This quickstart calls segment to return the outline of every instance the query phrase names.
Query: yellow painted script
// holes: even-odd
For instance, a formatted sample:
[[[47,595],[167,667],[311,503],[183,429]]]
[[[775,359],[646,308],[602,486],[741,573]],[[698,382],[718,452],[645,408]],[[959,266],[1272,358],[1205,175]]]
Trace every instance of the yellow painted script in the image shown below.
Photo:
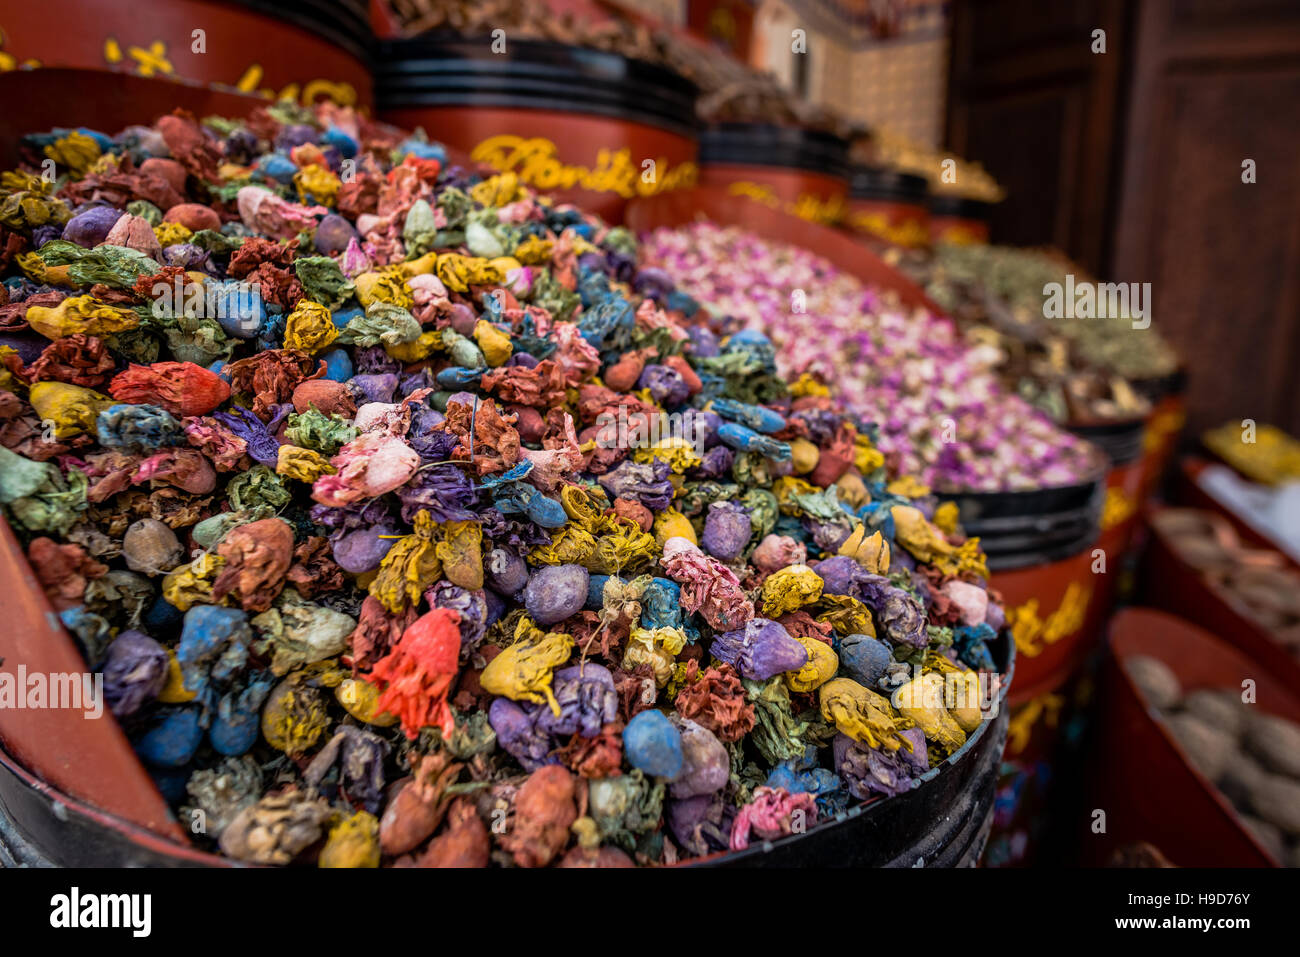
[[[1092,584],[1084,586],[1073,581],[1067,588],[1059,607],[1045,618],[1039,617],[1039,602],[1037,598],[1032,598],[1023,604],[1012,609],[1007,616],[1019,653],[1031,657],[1041,654],[1045,647],[1073,634],[1082,628],[1092,593]]]
[[[1044,720],[1047,727],[1052,728],[1057,725],[1065,700],[1063,696],[1049,692],[1030,701],[1013,711],[1008,728],[1006,755],[1013,756],[1019,754],[1029,745],[1034,727],[1040,719]]]
[[[769,185],[748,181],[733,181],[728,186],[728,193],[732,195],[743,196],[764,204],[773,209],[782,209],[787,213],[811,222],[826,225],[832,225],[841,220],[845,214],[845,203],[842,197],[838,196],[823,200],[812,194],[800,194],[794,201],[783,204]]]
[[[921,223],[914,219],[907,219],[895,226],[886,215],[879,213],[859,213],[851,216],[851,225],[859,231],[874,235],[896,245],[911,247],[923,245],[928,241],[928,231]]]
[[[472,150],[471,159],[484,163],[501,172],[515,172],[521,181],[542,192],[579,188],[594,192],[615,193],[626,200],[694,186],[698,176],[696,164],[688,162],[673,167],[662,157],[655,160],[655,175],[647,181],[626,147],[618,150],[599,149],[594,166],[588,167],[565,164],[559,158],[556,143],[541,137],[527,138],[510,134],[503,134],[483,140]]]
[[[1108,530],[1126,521],[1135,514],[1138,505],[1134,498],[1125,494],[1121,489],[1113,488],[1107,488],[1100,521],[1101,530]]]

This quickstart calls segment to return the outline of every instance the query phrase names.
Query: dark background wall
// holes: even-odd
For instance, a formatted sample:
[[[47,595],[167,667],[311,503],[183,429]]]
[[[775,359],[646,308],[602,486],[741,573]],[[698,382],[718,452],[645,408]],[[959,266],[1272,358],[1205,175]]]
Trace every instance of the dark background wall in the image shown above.
[[[997,242],[1051,244],[1103,278],[1152,283],[1155,322],[1186,356],[1191,376],[1190,432],[1230,419],[1268,420],[1300,435],[1300,70],[1300,1],[1284,0],[955,0],[947,135],[952,150],[983,163],[1009,190],[993,224]],[[1257,184],[1242,184],[1241,163],[1248,157],[1257,163]],[[1092,30],[1106,29],[1107,53],[1091,53]]]

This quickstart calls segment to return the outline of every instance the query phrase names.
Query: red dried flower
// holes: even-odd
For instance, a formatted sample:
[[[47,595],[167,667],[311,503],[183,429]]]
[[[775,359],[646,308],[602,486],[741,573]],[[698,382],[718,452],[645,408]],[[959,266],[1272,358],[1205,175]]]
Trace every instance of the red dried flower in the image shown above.
[[[362,603],[357,626],[350,638],[353,674],[372,669],[376,661],[388,654],[407,628],[417,619],[418,613],[414,607],[408,607],[399,615],[391,614],[377,598],[368,594]]]
[[[232,530],[218,547],[218,555],[226,562],[212,587],[213,600],[220,602],[228,593],[237,599],[244,611],[265,612],[284,586],[293,553],[293,530],[287,523],[277,518],[270,518],[238,526]]]
[[[289,581],[304,598],[309,598],[343,589],[346,580],[343,571],[332,558],[332,549],[328,539],[320,536],[309,536],[304,542],[297,546],[294,552],[294,562],[287,575]]]
[[[433,839],[418,860],[417,866],[424,868],[483,868],[489,866],[490,844],[489,834],[472,801],[462,796],[453,802],[447,815],[447,827]]]
[[[141,461],[131,480],[133,484],[141,484],[147,481],[170,485],[192,494],[200,495],[212,492],[216,486],[216,473],[211,463],[198,450],[190,448],[168,448]]]
[[[832,623],[817,621],[809,612],[802,610],[798,610],[793,612],[789,612],[776,619],[792,637],[810,637],[830,645],[833,628]]]
[[[128,454],[117,450],[111,450],[87,455],[82,469],[91,480],[87,492],[87,500],[92,503],[100,503],[128,489],[141,461],[141,456]]]
[[[180,163],[188,172],[204,182],[222,182],[218,174],[219,152],[213,144],[204,134],[192,114],[179,108],[172,115],[161,117],[155,125],[168,147],[171,158]]]
[[[291,311],[304,296],[304,289],[295,274],[286,269],[263,263],[249,274],[246,281],[258,284],[261,298],[268,304],[277,306],[286,313]]]
[[[238,470],[247,451],[247,442],[211,417],[191,417],[185,419],[182,424],[188,443],[199,451],[212,462],[218,471],[224,472]]]
[[[66,293],[58,291],[36,293],[21,301],[0,305],[0,327],[9,331],[18,331],[28,328],[25,317],[29,309],[33,307],[54,308],[66,298]]]
[[[675,705],[679,714],[695,721],[715,734],[722,742],[738,741],[755,726],[755,707],[746,700],[743,686],[737,673],[727,664],[710,667],[700,674],[697,661],[687,663],[686,684],[677,695]]]
[[[459,612],[445,608],[434,608],[407,627],[391,653],[377,661],[369,677],[382,688],[376,708],[398,716],[407,737],[413,740],[425,726],[437,726],[448,739],[454,731],[455,723],[447,699],[457,673],[460,647]]]
[[[480,401],[476,410],[468,403],[448,402],[445,421],[440,428],[457,436],[461,442],[452,453],[452,459],[473,461],[480,476],[507,470],[519,461],[521,447],[519,435],[510,422],[500,414],[495,403],[491,401]],[[469,436],[473,427],[473,439]]]
[[[512,854],[517,865],[523,867],[545,867],[567,846],[570,836],[570,827],[577,818],[574,777],[560,765],[547,765],[532,773],[515,797],[513,825],[500,838],[500,845]]]
[[[621,773],[623,724],[615,722],[603,726],[599,734],[589,738],[575,733],[567,744],[553,752],[563,765],[583,778],[591,779],[617,776]]]
[[[251,394],[254,398],[252,411],[265,422],[270,420],[273,405],[289,401],[298,385],[306,380],[321,378],[326,372],[323,360],[316,360],[302,350],[280,349],[265,351],[229,364],[223,369],[230,377],[234,393]]]
[[[503,367],[491,370],[482,377],[482,387],[485,391],[497,395],[501,400],[539,408],[544,407],[549,408],[562,405],[566,397],[566,385],[564,371],[554,360],[546,359],[533,368],[521,366]]]
[[[285,242],[259,237],[250,237],[237,249],[231,255],[227,273],[231,278],[244,279],[264,264],[285,269],[290,268],[298,250],[298,239]]]
[[[110,395],[122,402],[156,405],[176,415],[187,416],[203,415],[216,409],[230,397],[232,387],[215,373],[192,362],[159,362],[146,366],[132,363],[127,370],[115,376],[109,386]]]
[[[42,536],[31,540],[27,553],[32,569],[55,610],[60,612],[83,604],[83,596],[89,581],[107,574],[108,568],[91,558],[82,546],[74,544],[59,544],[47,537]]]

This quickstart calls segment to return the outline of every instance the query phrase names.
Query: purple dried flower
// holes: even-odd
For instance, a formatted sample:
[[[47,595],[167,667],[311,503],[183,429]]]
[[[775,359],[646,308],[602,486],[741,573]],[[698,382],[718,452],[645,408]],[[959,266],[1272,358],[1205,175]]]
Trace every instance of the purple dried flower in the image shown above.
[[[246,441],[249,456],[256,462],[274,468],[277,464],[280,444],[264,423],[250,410],[237,406],[232,406],[230,412],[217,411],[212,414],[215,419],[240,438]]]
[[[398,374],[390,372],[373,374],[356,374],[348,383],[349,390],[359,405],[372,402],[391,403],[398,385]]]
[[[697,480],[720,479],[729,474],[734,463],[735,451],[724,445],[717,445],[704,453],[700,464],[689,471],[688,475],[691,480]]]
[[[574,563],[555,566],[543,566],[534,572],[524,589],[524,602],[528,612],[539,625],[546,626],[556,624],[572,616],[581,610],[586,601],[590,577],[589,572],[583,567]]]
[[[710,504],[700,544],[707,553],[724,562],[731,562],[739,558],[746,548],[752,533],[752,523],[748,509],[734,502],[724,501]]]
[[[553,682],[553,693],[561,708],[561,714],[557,717],[547,708],[537,723],[540,729],[554,735],[570,735],[576,733],[588,738],[597,736],[604,725],[614,721],[618,713],[619,699],[611,673],[601,665],[589,661],[555,671]]]
[[[667,804],[666,815],[667,823],[676,842],[693,855],[699,856],[728,848],[731,830],[736,812],[735,808],[727,804],[720,791],[677,800],[670,799]]]
[[[123,632],[109,645],[103,665],[103,693],[111,712],[120,719],[135,713],[146,703],[155,699],[166,683],[168,660],[166,652],[158,642],[139,631],[129,630]]]
[[[545,765],[558,763],[558,759],[550,755],[555,746],[555,741],[537,726],[543,712],[550,714],[546,705],[531,703],[519,704],[507,698],[499,697],[493,701],[488,714],[489,723],[497,736],[498,743],[528,771],[532,772]]]
[[[461,468],[450,464],[432,466],[418,470],[409,482],[398,489],[396,494],[402,503],[400,513],[403,520],[408,523],[413,523],[417,512],[422,509],[427,510],[435,522],[474,520],[478,516],[471,509],[477,496],[472,484]]]
[[[784,672],[798,670],[809,661],[808,653],[801,643],[791,637],[780,623],[769,619],[756,617],[747,622],[744,628],[715,635],[710,651],[713,656],[735,668],[742,676],[753,680],[764,681]]]
[[[469,590],[441,579],[424,594],[430,608],[450,608],[460,613],[461,650],[463,655],[470,651],[480,643],[486,634],[488,610],[486,596],[482,590]]]
[[[667,462],[659,459],[652,463],[641,464],[625,459],[614,469],[599,477],[599,482],[611,498],[624,498],[638,501],[654,512],[665,511],[672,501],[675,491],[669,478],[670,468]]]
[[[303,773],[305,782],[318,790],[331,769],[338,767],[338,788],[345,792],[348,799],[359,804],[372,814],[377,814],[381,804],[385,784],[384,763],[390,747],[387,741],[370,731],[350,724],[340,724],[337,731],[321,751],[317,753]]]
[[[402,366],[400,362],[388,355],[382,346],[368,346],[355,349],[353,359],[354,367],[359,374],[379,374],[390,373],[397,374],[401,372]]]
[[[711,794],[720,791],[728,782],[730,775],[730,757],[726,748],[711,731],[694,721],[675,714],[670,717],[680,734],[683,758],[682,768],[669,787],[672,798],[681,799]]]
[[[496,590],[505,595],[514,595],[527,584],[529,576],[527,565],[523,557],[512,549],[501,547],[494,547],[488,554],[485,564],[485,569],[489,582]]]
[[[685,402],[690,397],[690,388],[682,374],[668,365],[649,364],[644,368],[637,384],[638,388],[647,389],[656,402],[667,408],[673,408]]]
[[[928,758],[924,736],[917,727],[899,734],[913,745],[910,753],[905,746],[892,752],[856,741],[843,734],[837,734],[832,745],[834,767],[846,784],[850,793],[857,799],[867,800],[878,795],[891,797],[911,791],[913,779],[928,770]]]

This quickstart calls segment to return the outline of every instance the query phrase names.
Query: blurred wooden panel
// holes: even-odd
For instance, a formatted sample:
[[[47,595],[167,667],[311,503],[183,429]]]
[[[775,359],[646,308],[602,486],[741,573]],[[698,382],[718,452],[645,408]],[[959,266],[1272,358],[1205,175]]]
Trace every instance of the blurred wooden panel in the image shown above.
[[[994,215],[993,234],[995,241],[1019,244],[1053,243],[1095,273],[1108,261],[1117,133],[1121,126],[1119,93],[1124,69],[1129,5],[1121,0],[1053,0],[958,0],[954,4],[947,143],[957,154],[980,161],[1011,193]],[[1106,29],[1106,54],[1091,53],[1093,29]]]
[[[1000,242],[1050,243],[1063,249],[1070,247],[1069,227],[1074,199],[1070,185],[1075,175],[1082,90],[1078,84],[1065,82],[972,104],[969,109],[970,123],[967,146],[958,153],[979,158],[1011,192],[1007,200],[995,206],[991,223],[993,236]],[[1007,129],[1034,129],[1032,145],[1010,150],[1006,148]],[[989,157],[997,157],[995,170]]]
[[[1116,245],[1110,271],[1115,279],[1152,282],[1156,322],[1187,356],[1191,373],[1189,427],[1192,433],[1229,419],[1254,418],[1300,433],[1300,395],[1295,386],[1300,367],[1300,182],[1296,176],[1300,151],[1300,4],[1275,0],[1154,0],[1142,4],[1136,35],[1132,95],[1123,159],[1123,187],[1116,219]],[[1257,183],[1242,183],[1242,161],[1256,161]]]

